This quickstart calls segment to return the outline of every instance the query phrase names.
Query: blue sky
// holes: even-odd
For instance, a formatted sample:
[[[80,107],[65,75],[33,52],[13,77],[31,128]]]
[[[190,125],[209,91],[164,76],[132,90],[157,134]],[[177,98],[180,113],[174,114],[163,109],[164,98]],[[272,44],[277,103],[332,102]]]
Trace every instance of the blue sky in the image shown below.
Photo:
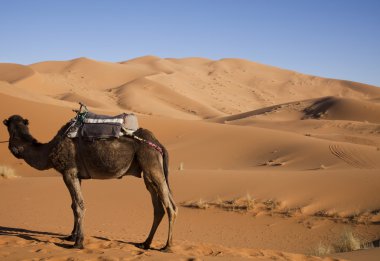
[[[81,57],[107,61],[121,61],[144,55],[155,55],[166,58],[201,57],[216,59],[230,57],[241,58],[319,76],[351,80],[380,86],[380,1],[376,0],[232,0],[123,0],[76,0],[57,1],[49,0],[0,0],[0,62],[8,62],[26,64],[48,60],[65,60]]]

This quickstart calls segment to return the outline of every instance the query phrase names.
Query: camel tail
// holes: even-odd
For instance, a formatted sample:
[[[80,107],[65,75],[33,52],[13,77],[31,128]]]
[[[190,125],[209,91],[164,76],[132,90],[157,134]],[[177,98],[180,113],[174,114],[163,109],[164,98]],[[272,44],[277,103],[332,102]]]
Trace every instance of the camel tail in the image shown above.
[[[171,191],[169,183],[169,154],[165,147],[161,144],[158,141],[158,145],[161,147],[163,154],[162,152],[163,160],[163,169],[166,182],[170,192],[172,192]]]
[[[157,145],[159,145],[160,146],[162,150],[163,162],[163,169],[165,178],[169,192],[169,198],[171,202],[175,212],[177,213],[178,210],[174,200],[173,198],[172,191],[169,184],[169,154],[166,148],[157,140],[156,139]]]
[[[178,210],[174,200],[173,198],[172,191],[169,184],[169,154],[165,147],[161,144],[158,141],[158,145],[162,148],[163,154],[163,169],[165,178],[169,192],[169,198],[171,202],[175,212],[177,213]]]

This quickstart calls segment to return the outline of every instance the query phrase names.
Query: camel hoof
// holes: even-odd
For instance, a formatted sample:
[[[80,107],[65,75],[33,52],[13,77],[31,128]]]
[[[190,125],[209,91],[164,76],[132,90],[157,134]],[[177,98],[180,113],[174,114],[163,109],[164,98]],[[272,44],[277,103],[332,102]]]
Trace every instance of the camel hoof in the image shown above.
[[[76,240],[76,236],[72,235],[71,235],[61,238],[66,241],[68,241],[75,242]]]
[[[160,251],[166,253],[173,253],[173,252],[170,246],[166,246],[162,248],[161,247]]]
[[[148,244],[145,242],[141,243],[139,243],[135,244],[136,247],[141,249],[146,250],[150,249],[150,244]]]
[[[71,247],[74,249],[84,249],[83,243],[76,243]]]

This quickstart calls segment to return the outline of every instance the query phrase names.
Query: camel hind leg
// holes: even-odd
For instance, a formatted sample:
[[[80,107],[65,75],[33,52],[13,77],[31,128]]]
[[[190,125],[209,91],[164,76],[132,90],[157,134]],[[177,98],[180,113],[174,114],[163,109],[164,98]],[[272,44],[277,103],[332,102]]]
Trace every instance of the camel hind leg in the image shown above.
[[[145,174],[144,177],[144,181],[147,189],[150,193],[154,211],[154,218],[152,226],[148,236],[144,243],[138,244],[139,247],[145,249],[149,249],[152,241],[157,229],[163,218],[165,214],[165,210],[157,193],[153,186],[152,182],[146,178]]]
[[[169,190],[168,193],[166,197],[165,196],[164,204],[166,208],[168,215],[169,226],[168,237],[166,245],[161,249],[164,251],[170,251],[170,249],[172,245],[173,230],[175,221],[178,214],[178,211],[176,206],[173,200],[171,200],[171,193]]]
[[[149,148],[149,149],[143,153],[139,153],[138,157],[141,168],[142,167],[144,175],[144,180],[148,189],[151,193],[153,206],[155,209],[154,215],[155,215],[152,227],[149,235],[147,239],[144,243],[151,243],[157,228],[161,221],[163,216],[163,209],[165,209],[168,215],[169,226],[168,231],[168,236],[166,245],[161,249],[164,251],[169,251],[172,245],[173,229],[174,225],[177,215],[177,207],[176,207],[167,182],[164,175],[162,159],[161,155],[157,152]],[[148,245],[144,244],[144,248]]]
[[[166,245],[160,250],[169,252],[172,245],[173,231],[175,222],[178,214],[178,210],[176,206],[170,189],[169,188],[168,184],[165,180],[165,182],[163,185],[165,193],[164,192],[162,198],[162,202],[165,208],[168,215],[169,228],[168,229],[168,236]]]

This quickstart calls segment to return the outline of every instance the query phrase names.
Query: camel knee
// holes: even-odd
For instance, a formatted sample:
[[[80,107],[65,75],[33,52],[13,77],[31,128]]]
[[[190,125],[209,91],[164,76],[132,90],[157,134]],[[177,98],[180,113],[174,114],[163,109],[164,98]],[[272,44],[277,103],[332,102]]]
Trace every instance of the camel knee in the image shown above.
[[[162,193],[165,195],[162,195],[162,204],[166,210],[167,213],[170,220],[175,220],[178,214],[178,209],[170,193],[170,192],[166,193]]]
[[[174,211],[177,216],[178,214],[178,208],[175,203],[172,197],[170,197],[170,202]]]
[[[171,205],[170,205],[166,208],[169,219],[170,220],[174,222],[178,215],[178,209],[177,209]]]
[[[84,201],[83,200],[79,200],[77,203],[80,210],[83,211],[85,210]]]
[[[85,209],[84,203],[83,202],[79,202],[77,203],[72,203],[71,205],[71,209],[75,212],[84,211]]]
[[[83,200],[81,200],[77,202],[72,204],[72,208],[75,213],[76,213],[79,218],[83,216],[85,212],[85,208]]]
[[[171,193],[169,193],[169,203],[173,211],[173,215],[175,219],[178,215],[178,209],[174,201],[173,197]]]
[[[175,220],[178,216],[178,209],[174,204],[174,213],[173,214]]]

